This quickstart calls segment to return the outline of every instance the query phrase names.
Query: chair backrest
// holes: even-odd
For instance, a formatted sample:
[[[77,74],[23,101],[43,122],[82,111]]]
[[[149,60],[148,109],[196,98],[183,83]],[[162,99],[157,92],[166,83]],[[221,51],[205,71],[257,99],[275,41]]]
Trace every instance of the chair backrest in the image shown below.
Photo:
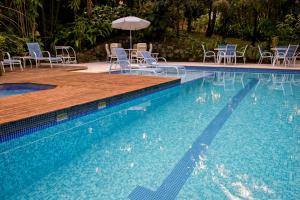
[[[110,56],[111,55],[110,51],[109,46],[108,44],[105,44],[105,48],[106,50],[107,56]]]
[[[143,51],[147,51],[147,44],[145,43],[138,43],[137,46],[137,57],[142,57],[141,52]]]
[[[226,45],[221,44],[216,47],[219,49],[225,49],[223,50],[219,50],[218,53],[219,54],[225,55],[224,54],[226,50]]]
[[[242,56],[244,56],[247,49],[248,45],[245,45],[242,49]]]
[[[297,51],[299,45],[289,45],[287,51],[286,52],[286,56],[287,58],[291,58],[294,57]]]
[[[153,66],[157,65],[157,62],[155,58],[150,55],[152,54],[148,51],[143,51],[142,50],[141,55],[146,63],[148,65]]]
[[[42,51],[41,51],[39,43],[33,42],[35,43],[27,43],[27,46],[31,57],[43,57]]]
[[[116,48],[121,48],[120,44],[121,45],[120,43],[111,43],[110,46],[110,52],[112,57],[116,57]]]
[[[226,47],[226,53],[224,54],[229,55],[235,55],[236,53],[236,51],[237,45],[227,44]]]
[[[204,54],[205,54],[206,50],[204,44],[201,44]]]
[[[261,48],[259,44],[258,47],[260,55],[264,54],[263,53],[262,49]]]
[[[130,69],[129,61],[127,55],[126,51],[122,48],[115,48],[116,58],[117,56],[117,61],[120,66],[121,69]]]
[[[147,44],[145,43],[138,43],[137,46],[137,51],[147,51]]]
[[[148,50],[151,54],[153,50],[153,47],[152,43],[149,43],[149,50]]]

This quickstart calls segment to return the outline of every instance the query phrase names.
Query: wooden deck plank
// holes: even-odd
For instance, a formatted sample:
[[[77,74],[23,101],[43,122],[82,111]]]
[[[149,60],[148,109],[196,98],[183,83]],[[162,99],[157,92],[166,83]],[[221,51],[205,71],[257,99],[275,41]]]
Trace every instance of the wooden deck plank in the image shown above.
[[[57,85],[54,89],[45,90],[0,98],[0,124],[6,123],[50,112],[85,103],[118,95],[137,90],[153,86],[175,80],[175,78],[168,78],[144,76],[126,75],[102,73],[81,73],[69,71],[73,69],[77,70],[81,68],[71,68],[61,68],[47,69],[43,68],[37,69],[27,69],[22,72],[10,72],[0,77],[0,83],[19,83],[26,82],[44,84]]]

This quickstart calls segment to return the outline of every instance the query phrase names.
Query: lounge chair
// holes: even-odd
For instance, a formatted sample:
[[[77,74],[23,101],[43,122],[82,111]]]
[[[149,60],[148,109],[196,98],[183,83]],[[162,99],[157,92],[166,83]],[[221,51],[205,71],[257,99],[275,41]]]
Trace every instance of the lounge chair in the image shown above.
[[[213,57],[215,64],[216,62],[216,55],[214,51],[206,51],[205,47],[202,43],[201,45],[203,50],[203,63],[205,63],[205,59],[208,58],[209,58]]]
[[[72,64],[72,63],[75,64],[77,63],[76,53],[74,49],[70,46],[55,46],[56,56],[57,57],[61,57],[63,61],[63,63]]]
[[[3,61],[1,61],[2,69],[4,73],[5,71],[5,65],[9,65],[11,71],[13,71],[14,67],[14,65],[19,65],[22,72],[23,70],[23,69],[22,65],[21,60],[12,58],[8,52],[4,52],[3,55]]]
[[[224,60],[224,65],[226,62],[226,60],[229,64],[232,60],[233,58],[235,65],[236,63],[236,51],[237,45],[229,44],[227,44],[225,50],[226,51],[221,51],[218,56],[219,58],[218,57],[219,62],[221,62],[223,58]]]
[[[47,61],[51,64],[50,65],[52,69],[53,67],[52,63],[63,63],[63,61],[61,57],[51,57],[50,52],[48,51],[41,51],[40,46],[38,43],[27,43],[27,45],[29,52],[29,53],[33,60],[34,59],[36,63],[36,66],[37,68],[41,61]],[[43,55],[45,54],[46,56]]]
[[[141,54],[143,58],[144,63],[148,66],[151,67],[158,67],[164,69],[167,74],[169,68],[170,69],[175,69],[177,73],[177,75],[180,75],[180,71],[182,71],[185,76],[186,72],[186,71],[184,66],[178,66],[168,65],[166,59],[162,57],[158,57],[157,59],[151,56],[150,52],[146,51],[142,51]],[[164,61],[162,62],[166,63],[163,65],[159,64],[158,61],[160,59]]]
[[[295,56],[299,45],[289,45],[287,49],[283,52],[284,51],[280,52],[279,50],[276,50],[276,54],[275,54],[273,62],[273,66],[282,59],[285,66],[291,66],[289,65],[293,62],[295,67],[295,62],[296,56]]]
[[[117,59],[118,60],[112,63],[111,62],[110,71],[111,71],[113,65],[115,64],[120,66],[121,72],[122,73],[130,73],[134,72],[135,73],[139,73],[143,74],[144,72],[149,73],[154,73],[152,74],[157,75],[164,72],[159,68],[151,68],[143,67],[133,68],[130,63],[126,52],[123,48],[116,48],[115,50]]]
[[[243,47],[242,47],[241,51],[236,51],[236,58],[238,59],[239,58],[243,58],[243,61],[245,65],[246,59],[245,55],[248,45],[247,45]]]
[[[263,51],[259,45],[258,46],[260,57],[258,64],[261,64],[264,58],[268,58],[267,59],[269,58],[272,64],[273,58],[273,54],[272,53],[267,51]]]
[[[147,51],[147,44],[145,43],[138,43],[136,46],[136,51],[132,51],[131,54],[131,59],[136,60],[136,63],[138,63],[142,62],[143,58],[141,54],[141,52],[146,51]]]
[[[110,63],[114,60],[116,60],[117,59],[116,54],[116,50],[114,49],[119,48],[121,48],[121,44],[119,43],[111,43],[110,46],[110,52],[109,50],[110,54]]]

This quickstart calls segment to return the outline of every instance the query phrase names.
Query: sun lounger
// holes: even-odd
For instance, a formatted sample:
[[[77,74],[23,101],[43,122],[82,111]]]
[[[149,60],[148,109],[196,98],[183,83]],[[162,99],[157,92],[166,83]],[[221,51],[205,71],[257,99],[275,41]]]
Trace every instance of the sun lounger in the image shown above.
[[[48,61],[50,64],[51,68],[53,67],[52,64],[53,63],[63,63],[63,61],[61,57],[51,57],[50,52],[48,51],[41,51],[40,45],[37,43],[27,43],[27,48],[28,46],[29,53],[33,60],[35,60],[36,64],[36,68],[42,61]]]
[[[167,64],[166,59],[162,57],[157,58],[157,59],[151,56],[151,53],[147,51],[142,51],[141,54],[143,58],[143,60],[146,65],[150,67],[158,67],[165,70],[163,71],[167,72],[166,73],[172,69],[176,70],[177,75],[180,75],[180,72],[185,75],[186,73],[185,67],[183,66],[176,66]],[[164,65],[158,63],[158,59],[159,59],[163,60],[164,64]]]

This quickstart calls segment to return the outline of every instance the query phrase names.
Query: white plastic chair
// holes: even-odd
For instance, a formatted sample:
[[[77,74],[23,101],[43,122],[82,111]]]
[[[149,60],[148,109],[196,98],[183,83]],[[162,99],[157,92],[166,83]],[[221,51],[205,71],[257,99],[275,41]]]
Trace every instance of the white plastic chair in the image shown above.
[[[295,67],[295,61],[296,57],[295,56],[299,45],[289,45],[286,51],[284,52],[280,52],[280,51],[276,49],[276,53],[274,57],[273,64],[273,66],[282,59],[285,66],[291,66],[289,65],[293,62]]]
[[[273,60],[273,54],[272,53],[267,51],[263,51],[259,45],[258,46],[259,51],[260,55],[260,58],[258,64],[261,64],[264,58],[268,58],[267,59],[269,58],[271,60],[271,64]]]
[[[105,48],[107,56],[106,55],[107,59],[107,63],[109,61],[110,63],[111,59],[111,53],[109,47],[109,46],[106,42],[105,47]]]
[[[202,43],[201,45],[203,50],[203,63],[205,63],[205,59],[208,58],[212,58],[210,57],[214,58],[214,63],[216,63],[216,55],[214,51],[206,51],[205,47]]]
[[[64,63],[73,64],[71,63],[76,64],[77,62],[76,53],[74,49],[70,46],[55,46],[56,57],[61,57],[63,61],[63,63]]]
[[[23,69],[22,65],[21,60],[17,59],[12,59],[9,53],[8,52],[4,52],[3,55],[3,61],[1,61],[2,69],[4,73],[5,71],[5,65],[9,65],[10,66],[10,70],[13,71],[14,67],[14,65],[19,65],[22,72],[23,70]]]
[[[246,61],[245,53],[247,49],[248,45],[244,46],[241,50],[243,51],[236,51],[236,58],[238,59],[239,58],[243,58],[244,65]]]
[[[221,62],[223,58],[224,60],[224,66],[226,62],[230,63],[230,61],[231,63],[233,58],[235,65],[236,63],[236,51],[237,45],[229,44],[226,45],[226,50],[219,53],[219,62]]]
[[[110,62],[111,64],[112,60],[116,60],[117,59],[116,54],[116,48],[120,48],[121,46],[121,44],[119,43],[111,43],[110,46],[110,56],[111,54],[110,58]]]

